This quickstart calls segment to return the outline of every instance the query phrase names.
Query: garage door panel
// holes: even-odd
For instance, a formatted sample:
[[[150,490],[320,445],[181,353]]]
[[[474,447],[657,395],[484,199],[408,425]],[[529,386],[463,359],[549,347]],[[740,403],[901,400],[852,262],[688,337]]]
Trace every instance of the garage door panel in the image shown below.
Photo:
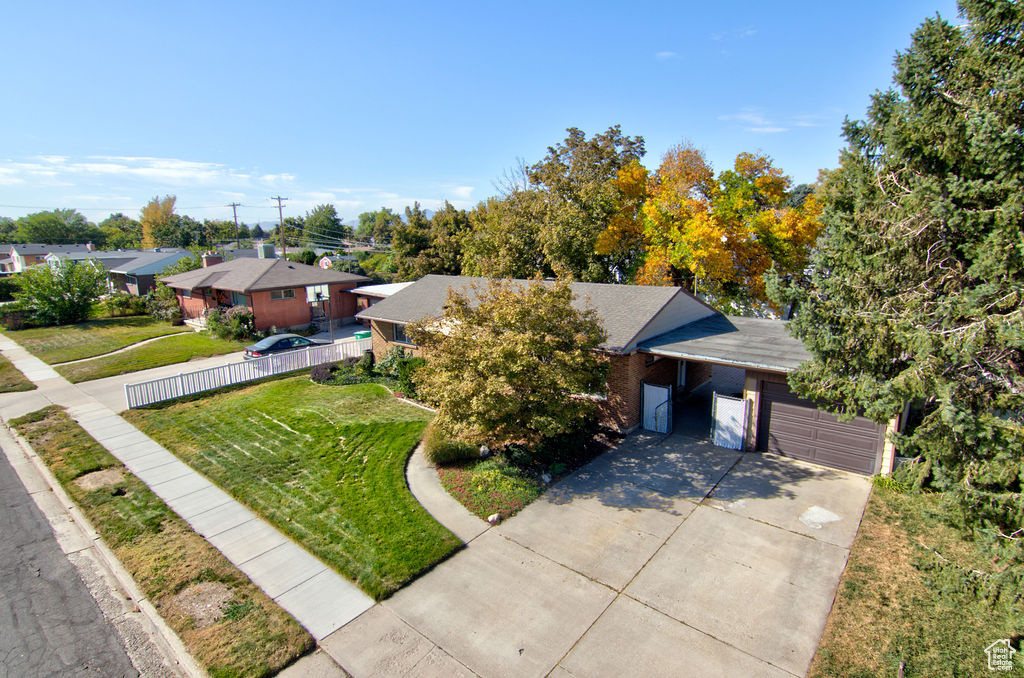
[[[763,385],[759,426],[759,448],[772,452],[836,468],[870,474],[876,471],[880,458],[883,427],[863,417],[849,421],[840,421],[837,416],[814,407],[812,403],[798,399],[788,391],[788,385],[769,382]]]

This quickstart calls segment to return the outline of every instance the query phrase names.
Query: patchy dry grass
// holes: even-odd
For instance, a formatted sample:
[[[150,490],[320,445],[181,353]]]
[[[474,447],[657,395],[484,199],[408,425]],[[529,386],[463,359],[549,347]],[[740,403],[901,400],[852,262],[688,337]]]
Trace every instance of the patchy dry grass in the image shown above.
[[[941,676],[989,676],[984,648],[997,639],[1012,638],[1017,648],[1024,628],[1024,604],[1018,599],[1014,606],[1004,598],[986,603],[949,578],[949,566],[960,572],[975,570],[984,572],[993,568],[981,549],[945,522],[941,495],[902,493],[887,487],[874,487],[817,654],[809,675],[842,677],[897,676],[902,669],[905,678]],[[1024,675],[1024,655],[1017,654],[1015,671],[998,675]],[[934,567],[942,563],[945,574]]]
[[[5,357],[0,356],[0,393],[19,392],[33,390],[38,387],[32,382]]]
[[[405,478],[405,465],[431,414],[396,400],[385,388],[371,384],[344,386],[314,384],[304,375],[125,413],[125,417],[222,488],[379,600],[389,595],[426,568],[450,554],[462,543],[429,515],[410,493]]]
[[[56,366],[56,371],[73,383],[97,379],[180,363],[195,359],[230,353],[241,350],[247,342],[223,340],[204,332],[190,333],[171,336],[118,353],[68,365]]]
[[[193,531],[144,484],[128,471],[57,406],[51,406],[11,422],[45,461],[69,495],[75,501],[197,661],[215,678],[234,676],[265,676],[274,674],[313,647],[313,640],[302,627],[235,568],[221,553]],[[219,592],[228,596],[215,614],[197,615],[192,606],[182,604],[181,592],[207,588],[203,584],[214,584]],[[81,477],[111,469],[124,474],[116,483],[77,483]]]
[[[98,319],[72,325],[7,331],[7,336],[44,361],[51,364],[97,356],[121,349],[143,340],[166,335],[192,331],[188,326],[173,326],[169,323],[146,316],[124,317]]]

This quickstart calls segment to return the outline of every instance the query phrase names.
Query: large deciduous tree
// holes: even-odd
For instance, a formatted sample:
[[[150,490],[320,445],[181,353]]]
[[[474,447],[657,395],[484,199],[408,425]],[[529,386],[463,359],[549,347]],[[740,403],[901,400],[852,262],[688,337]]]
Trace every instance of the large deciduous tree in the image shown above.
[[[87,318],[92,304],[105,289],[106,268],[91,261],[61,260],[54,264],[31,267],[15,276],[15,281],[19,289],[14,294],[15,299],[25,308],[36,322],[43,325],[64,325],[83,321]]]
[[[141,210],[139,220],[142,226],[142,245],[145,249],[158,246],[158,231],[168,232],[175,227],[175,210],[176,196],[167,195],[162,199],[157,196],[150,200]]]
[[[98,246],[102,245],[105,238],[104,233],[75,209],[58,209],[57,210],[38,212],[19,218],[16,222],[16,242],[56,244],[67,244],[92,242]]]
[[[584,395],[604,392],[608,362],[594,351],[607,337],[593,309],[579,310],[573,305],[573,293],[568,282],[545,283],[540,281],[525,283],[496,280],[465,294],[450,290],[442,318],[428,318],[409,326],[414,340],[424,348],[428,364],[417,373],[419,395],[438,406],[437,424],[445,431],[471,441],[499,445],[514,443],[534,445],[550,438],[576,429],[597,406],[593,399]]]
[[[335,207],[331,204],[322,204],[316,206],[306,214],[304,221],[304,230],[303,234],[306,244],[312,247],[319,247],[329,249],[338,249],[342,247],[342,240],[351,236],[352,232],[351,228],[343,224],[341,219],[338,215]]]
[[[825,228],[812,257],[813,274],[803,285],[780,285],[778,299],[799,304],[793,328],[815,357],[789,379],[797,392],[882,421],[896,414],[908,400],[923,405],[923,419],[898,441],[903,455],[924,457],[916,481],[954,492],[965,519],[1021,558],[1024,531],[1024,192],[1024,4],[1005,0],[961,0],[962,26],[934,17],[917,29],[910,48],[897,56],[893,90],[874,94],[865,120],[845,123],[847,146],[838,169],[828,176],[823,192]]]
[[[767,301],[763,275],[772,267],[784,275],[795,275],[802,271],[820,227],[820,207],[813,197],[803,196],[798,206],[790,205],[790,180],[765,156],[743,153],[737,156],[733,168],[715,175],[700,151],[685,143],[668,150],[655,174],[649,179],[646,199],[638,210],[636,200],[623,202],[617,217],[622,227],[606,231],[598,242],[606,248],[622,247],[623,237],[643,240],[644,260],[635,277],[644,284],[681,284],[700,292],[718,307],[735,312],[759,312]],[[637,171],[629,167],[618,181],[637,183]],[[633,247],[632,241],[625,239],[626,247]]]

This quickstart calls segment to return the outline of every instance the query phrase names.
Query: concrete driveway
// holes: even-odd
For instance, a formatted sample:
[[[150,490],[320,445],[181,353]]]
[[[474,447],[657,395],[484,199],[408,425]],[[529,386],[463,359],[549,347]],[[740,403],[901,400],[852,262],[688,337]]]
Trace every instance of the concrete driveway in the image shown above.
[[[372,608],[324,640],[323,648],[352,675],[609,676],[631,675],[700,676],[804,676],[813,657],[869,493],[869,479],[770,456],[727,451],[679,434],[666,437],[637,435],[562,482],[514,518],[473,538],[466,548],[389,599]]]

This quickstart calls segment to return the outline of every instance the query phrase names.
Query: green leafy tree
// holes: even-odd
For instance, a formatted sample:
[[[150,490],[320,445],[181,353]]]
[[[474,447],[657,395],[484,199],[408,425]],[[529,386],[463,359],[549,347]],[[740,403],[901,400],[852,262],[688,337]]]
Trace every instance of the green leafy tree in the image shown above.
[[[913,467],[917,484],[951,492],[962,519],[1017,564],[1000,576],[1017,576],[1016,592],[1020,592],[1024,515],[1024,163],[1024,4],[1003,0],[961,0],[959,27],[937,17],[926,21],[914,33],[911,47],[896,57],[895,89],[874,95],[865,121],[847,122],[844,131],[848,144],[838,169],[828,175],[822,190],[824,231],[812,255],[812,275],[803,285],[776,284],[777,299],[799,305],[792,327],[815,358],[790,377],[797,393],[834,403],[834,408],[884,421],[910,401],[921,405],[922,417],[898,442],[902,454],[923,457],[925,462]]]
[[[253,240],[261,240],[266,238],[266,233],[262,227],[258,223],[252,227],[249,232],[250,236]]]
[[[17,238],[16,234],[17,230],[17,225],[15,220],[5,216],[0,218],[0,242],[5,243],[15,243]]]
[[[202,267],[202,263],[200,249],[195,249],[190,256],[183,257],[173,264],[165,268],[158,277],[166,277],[198,269]]]
[[[139,222],[121,213],[114,213],[99,223],[98,227],[104,234],[104,246],[111,249],[118,249],[137,248],[141,245],[142,233],[142,227]]]
[[[540,226],[545,210],[545,195],[538,190],[518,188],[501,197],[493,197],[479,204],[469,215],[471,229],[462,239],[462,272],[467,275],[501,278],[530,278],[536,275],[551,277],[554,273],[545,256],[541,245]]]
[[[417,201],[412,208],[406,207],[406,220],[395,223],[392,238],[392,248],[394,252],[397,268],[397,275],[399,280],[413,280],[418,278],[417,271],[417,261],[429,249],[431,242],[431,223]]]
[[[61,260],[51,266],[47,265],[32,267],[18,274],[15,279],[19,289],[13,295],[34,321],[42,325],[62,325],[80,322],[88,317],[91,306],[105,290],[106,269],[87,261]]]
[[[527,174],[530,185],[545,193],[544,212],[539,231],[540,243],[549,267],[567,271],[580,280],[596,282],[614,282],[613,261],[597,253],[597,239],[605,231],[616,212],[621,196],[615,181],[621,169],[641,159],[646,152],[643,137],[622,135],[620,126],[616,125],[590,139],[578,128],[568,128],[568,137],[561,143],[549,149],[544,159],[530,167]]]
[[[593,309],[579,310],[573,305],[573,294],[569,282],[520,284],[493,280],[489,286],[463,294],[450,290],[442,318],[427,318],[409,326],[413,339],[424,348],[427,364],[416,373],[419,396],[438,406],[437,424],[445,431],[469,441],[500,445],[520,443],[533,446],[558,435],[574,431],[595,411],[596,401],[583,395],[604,392],[608,362],[594,350],[607,338],[599,319]]]
[[[17,220],[16,242],[55,244],[66,244],[91,242],[100,247],[104,240],[104,233],[75,209],[59,209],[30,214]]]
[[[294,253],[289,253],[287,256],[287,260],[306,265],[315,265],[317,258],[317,256],[314,250],[306,248]]]
[[[331,204],[321,204],[306,214],[304,221],[304,238],[307,243],[315,247],[334,248],[340,248],[342,240],[351,236],[353,230],[344,224],[337,214],[335,207]]]
[[[355,233],[359,237],[365,239],[373,238],[380,246],[390,243],[395,226],[401,221],[401,217],[388,208],[383,207],[379,210],[374,212],[366,212],[359,215],[359,223]]]

